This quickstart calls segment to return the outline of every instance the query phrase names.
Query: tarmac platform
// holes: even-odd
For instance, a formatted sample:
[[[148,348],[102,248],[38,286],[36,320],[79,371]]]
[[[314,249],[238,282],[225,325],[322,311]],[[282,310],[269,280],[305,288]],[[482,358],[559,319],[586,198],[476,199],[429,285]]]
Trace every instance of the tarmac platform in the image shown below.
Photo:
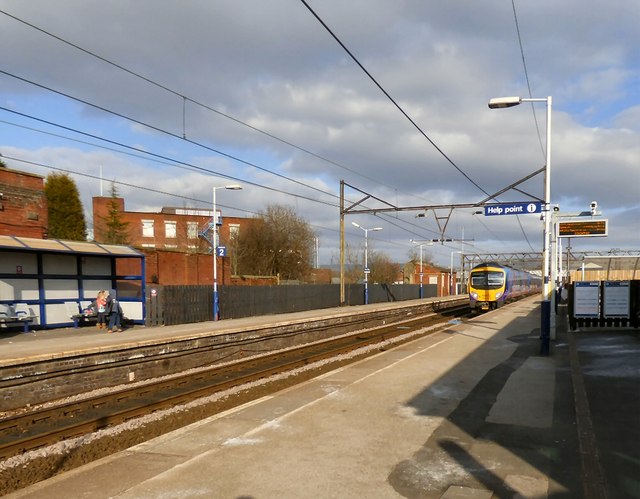
[[[534,297],[479,316],[465,324],[452,323],[447,330],[392,348],[312,380],[210,418],[6,496],[36,498],[171,498],[175,497],[240,498],[491,498],[640,498],[640,336],[637,330],[592,330],[570,333],[561,327],[547,357],[540,355],[540,301]]]

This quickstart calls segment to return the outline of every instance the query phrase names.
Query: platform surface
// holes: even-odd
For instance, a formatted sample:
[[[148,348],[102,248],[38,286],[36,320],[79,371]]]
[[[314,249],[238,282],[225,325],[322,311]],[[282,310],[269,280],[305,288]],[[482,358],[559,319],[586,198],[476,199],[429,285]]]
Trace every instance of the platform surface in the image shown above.
[[[291,388],[218,415],[7,496],[18,498],[160,498],[196,497],[219,498],[479,498],[500,497],[551,498],[640,497],[640,397],[638,388],[640,344],[637,331],[559,333],[548,356],[541,356],[539,339],[540,303],[532,298],[480,316],[467,324],[452,324],[447,330],[380,353]]]

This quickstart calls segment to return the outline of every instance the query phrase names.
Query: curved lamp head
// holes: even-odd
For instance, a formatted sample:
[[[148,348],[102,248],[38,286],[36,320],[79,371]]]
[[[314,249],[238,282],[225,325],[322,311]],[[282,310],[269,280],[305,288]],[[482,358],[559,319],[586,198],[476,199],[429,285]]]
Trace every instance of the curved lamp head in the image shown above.
[[[517,96],[512,96],[510,97],[503,97],[490,99],[488,106],[491,109],[495,109],[511,107],[516,106],[522,103],[522,98]]]

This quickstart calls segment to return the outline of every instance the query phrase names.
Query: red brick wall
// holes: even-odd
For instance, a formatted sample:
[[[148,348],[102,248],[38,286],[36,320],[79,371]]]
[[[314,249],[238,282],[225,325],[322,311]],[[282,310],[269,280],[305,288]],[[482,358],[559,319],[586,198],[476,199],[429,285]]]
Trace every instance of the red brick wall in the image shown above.
[[[130,245],[137,248],[154,248],[158,250],[166,250],[189,253],[207,253],[210,247],[209,243],[200,237],[188,238],[188,222],[196,223],[199,229],[206,228],[211,219],[211,215],[188,215],[159,212],[125,212],[124,198],[116,198],[122,221],[128,223],[128,232]],[[108,214],[111,197],[93,197],[94,238],[96,242],[105,242],[105,220]],[[218,229],[221,244],[228,245],[230,240],[230,224],[237,224],[242,227],[251,222],[251,219],[230,217],[222,217],[222,225]],[[176,237],[166,238],[165,222],[176,222]],[[143,221],[153,221],[153,237],[143,237]]]
[[[141,251],[145,254],[146,268],[146,282],[165,285],[183,285],[206,284],[211,285],[213,281],[213,255],[184,253],[158,250],[142,249]],[[217,265],[217,281],[219,285],[232,283],[230,264],[229,258],[218,258]]]
[[[0,235],[10,235],[43,239],[47,238],[48,215],[46,198],[44,192],[44,177],[37,175],[0,167],[0,191],[2,195],[0,199]]]
[[[429,284],[433,277],[437,277],[437,288],[438,296],[448,296],[450,293],[450,272],[448,271],[438,269],[424,264],[423,267],[423,277],[422,279],[423,285]],[[414,266],[414,273],[409,275],[409,283],[418,284],[420,283],[420,267],[419,263]],[[454,271],[454,278],[456,277],[456,273]]]

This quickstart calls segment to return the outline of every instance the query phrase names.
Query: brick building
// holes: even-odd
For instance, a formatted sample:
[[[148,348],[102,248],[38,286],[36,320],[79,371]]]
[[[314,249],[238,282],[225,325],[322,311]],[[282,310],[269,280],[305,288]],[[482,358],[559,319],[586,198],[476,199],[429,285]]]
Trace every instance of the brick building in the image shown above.
[[[0,235],[18,236],[42,239],[46,239],[48,234],[48,212],[47,203],[44,191],[44,176],[19,171],[0,166]]]
[[[457,294],[457,288],[459,284],[456,271],[452,275],[449,270],[436,267],[429,264],[425,263],[422,270],[422,281],[423,285],[437,285],[437,296],[447,296],[451,294]],[[421,280],[420,273],[420,265],[409,262],[404,268],[405,282],[412,284],[419,284]]]
[[[213,280],[213,259],[210,248],[212,209],[178,208],[165,207],[159,212],[133,212],[125,210],[124,198],[114,198],[110,197],[93,197],[94,241],[105,242],[106,224],[112,203],[115,203],[121,221],[127,224],[128,244],[143,251],[146,255],[148,282],[162,284],[211,284]],[[222,217],[218,209],[218,225],[219,244],[227,248],[226,257],[218,257],[218,284],[230,284],[236,272],[235,263],[236,248],[235,242],[242,227],[252,222],[250,218]],[[202,232],[207,237],[200,237]]]

